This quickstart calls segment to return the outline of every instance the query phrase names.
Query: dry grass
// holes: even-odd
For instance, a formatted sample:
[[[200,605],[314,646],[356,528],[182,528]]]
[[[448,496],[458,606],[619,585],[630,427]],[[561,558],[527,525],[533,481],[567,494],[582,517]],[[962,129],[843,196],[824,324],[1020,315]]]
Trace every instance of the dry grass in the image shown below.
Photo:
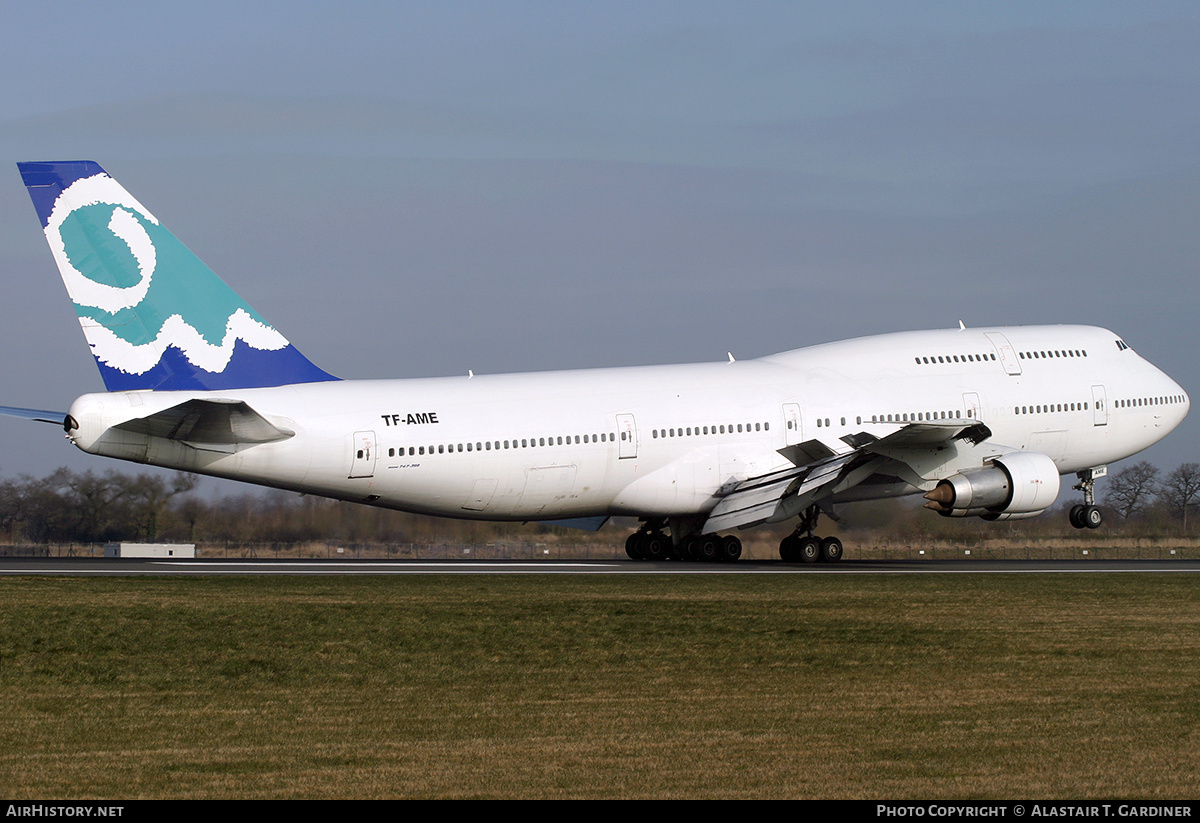
[[[0,579],[0,683],[7,707],[0,716],[0,795],[12,798],[176,798],[505,797],[1194,798],[1200,795],[1200,581],[1189,575],[953,576],[916,577],[457,577],[174,579]]]

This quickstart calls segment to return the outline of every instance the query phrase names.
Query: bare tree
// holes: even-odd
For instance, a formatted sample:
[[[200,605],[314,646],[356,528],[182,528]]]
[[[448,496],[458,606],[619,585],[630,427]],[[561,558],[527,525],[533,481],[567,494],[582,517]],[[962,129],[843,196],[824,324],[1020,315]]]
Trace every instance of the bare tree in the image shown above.
[[[1183,463],[1167,476],[1160,489],[1160,497],[1170,511],[1182,515],[1184,533],[1188,527],[1188,508],[1200,495],[1200,463]]]
[[[1105,501],[1119,513],[1123,521],[1127,521],[1141,512],[1150,504],[1158,492],[1158,481],[1159,469],[1145,460],[1124,469],[1113,476],[1107,485]]]
[[[172,478],[170,484],[160,476],[144,474],[126,478],[124,492],[129,510],[125,528],[135,527],[139,538],[152,541],[159,537],[159,523],[172,497],[192,491],[197,486],[198,478],[195,474],[177,473]]]

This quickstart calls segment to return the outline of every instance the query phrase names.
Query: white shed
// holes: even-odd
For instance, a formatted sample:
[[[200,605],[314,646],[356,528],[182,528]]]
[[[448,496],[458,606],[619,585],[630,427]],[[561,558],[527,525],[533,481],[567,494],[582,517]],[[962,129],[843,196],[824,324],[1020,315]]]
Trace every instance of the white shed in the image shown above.
[[[165,544],[120,542],[106,544],[104,548],[104,556],[115,558],[120,557],[143,558],[195,558],[195,544]]]

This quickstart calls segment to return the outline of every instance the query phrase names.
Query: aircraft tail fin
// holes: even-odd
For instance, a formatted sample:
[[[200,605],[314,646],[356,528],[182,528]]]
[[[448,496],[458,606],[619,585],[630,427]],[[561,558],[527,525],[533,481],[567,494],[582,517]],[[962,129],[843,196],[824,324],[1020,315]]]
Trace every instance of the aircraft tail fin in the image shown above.
[[[41,221],[48,242],[108,390],[221,390],[337,380],[311,363],[94,161],[18,163],[19,170]]]

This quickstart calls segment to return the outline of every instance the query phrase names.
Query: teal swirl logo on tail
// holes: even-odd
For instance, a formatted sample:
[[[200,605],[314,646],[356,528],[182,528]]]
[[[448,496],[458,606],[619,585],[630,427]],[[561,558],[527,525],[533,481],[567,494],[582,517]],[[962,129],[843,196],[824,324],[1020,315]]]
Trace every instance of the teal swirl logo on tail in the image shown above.
[[[247,388],[336,379],[312,364],[176,238],[157,219],[94,162],[24,163],[18,165],[42,222],[49,245],[109,391],[144,389],[166,390]]]

